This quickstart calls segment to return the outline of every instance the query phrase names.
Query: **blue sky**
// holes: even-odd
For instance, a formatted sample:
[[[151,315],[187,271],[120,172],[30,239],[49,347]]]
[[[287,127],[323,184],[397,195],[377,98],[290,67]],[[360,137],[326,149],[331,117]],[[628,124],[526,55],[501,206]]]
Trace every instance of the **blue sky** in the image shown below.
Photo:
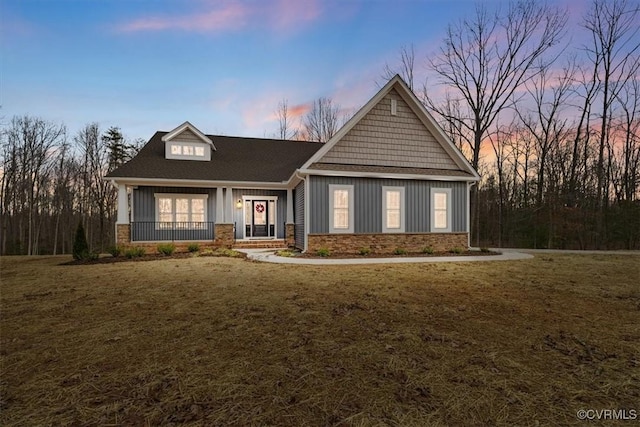
[[[148,138],[157,130],[169,130],[188,120],[204,132],[243,136],[270,137],[276,132],[277,124],[274,114],[279,100],[287,99],[293,113],[303,114],[314,99],[323,96],[331,97],[346,110],[359,108],[376,92],[385,63],[395,64],[401,46],[413,43],[419,60],[417,67],[422,68],[421,58],[437,51],[448,24],[462,18],[473,9],[474,2],[463,0],[343,0],[339,1],[303,0],[221,1],[203,0],[0,0],[0,114],[5,122],[15,115],[30,114],[55,122],[65,122],[71,137],[85,124],[98,121],[103,129],[118,125],[129,139]],[[571,0],[557,0],[559,5],[570,6]]]

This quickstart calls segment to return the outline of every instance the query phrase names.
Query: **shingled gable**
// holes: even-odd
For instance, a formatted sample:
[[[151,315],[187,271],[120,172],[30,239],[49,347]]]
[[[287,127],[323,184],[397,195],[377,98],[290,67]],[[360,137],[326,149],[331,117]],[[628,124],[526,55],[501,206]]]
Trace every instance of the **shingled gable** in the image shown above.
[[[369,176],[376,177],[396,177],[437,180],[455,180],[477,181],[479,176],[400,77],[396,75],[350,120],[316,153],[302,166],[301,171],[308,174]]]

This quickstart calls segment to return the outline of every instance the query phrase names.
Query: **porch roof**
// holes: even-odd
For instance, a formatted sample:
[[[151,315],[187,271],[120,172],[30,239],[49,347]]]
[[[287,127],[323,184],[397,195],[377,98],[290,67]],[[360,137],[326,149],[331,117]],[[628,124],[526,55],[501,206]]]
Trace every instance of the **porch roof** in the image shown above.
[[[169,132],[157,132],[133,159],[108,174],[106,178],[129,178],[230,181],[265,182],[279,182],[287,181],[295,171],[318,150],[323,146],[319,143],[296,141],[222,136],[207,135],[214,143],[217,150],[213,152],[210,161],[175,160],[165,158],[165,145],[161,138]]]

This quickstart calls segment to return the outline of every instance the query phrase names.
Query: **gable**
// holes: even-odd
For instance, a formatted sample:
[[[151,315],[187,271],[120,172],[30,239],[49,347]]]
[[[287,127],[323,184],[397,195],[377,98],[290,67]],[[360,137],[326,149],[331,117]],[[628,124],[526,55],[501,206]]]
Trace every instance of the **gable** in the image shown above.
[[[317,163],[326,163],[399,167],[455,170],[460,169],[436,138],[399,94],[396,89],[392,89],[321,158]],[[392,115],[392,99],[396,104],[396,115]]]
[[[186,142],[196,142],[201,143],[203,142],[201,138],[197,136],[194,132],[187,128],[173,137],[171,140],[173,141]]]

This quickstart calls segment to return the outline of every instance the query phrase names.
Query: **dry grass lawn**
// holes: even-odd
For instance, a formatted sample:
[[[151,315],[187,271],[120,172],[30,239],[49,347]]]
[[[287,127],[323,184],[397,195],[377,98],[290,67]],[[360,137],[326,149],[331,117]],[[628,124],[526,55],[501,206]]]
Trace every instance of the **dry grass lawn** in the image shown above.
[[[5,257],[1,259],[0,426],[63,425],[261,425],[313,426],[430,425],[574,425],[577,409],[640,409],[640,257],[613,255],[538,255],[532,261],[354,266],[298,266],[263,264],[238,259],[199,258],[62,267],[65,257]]]

